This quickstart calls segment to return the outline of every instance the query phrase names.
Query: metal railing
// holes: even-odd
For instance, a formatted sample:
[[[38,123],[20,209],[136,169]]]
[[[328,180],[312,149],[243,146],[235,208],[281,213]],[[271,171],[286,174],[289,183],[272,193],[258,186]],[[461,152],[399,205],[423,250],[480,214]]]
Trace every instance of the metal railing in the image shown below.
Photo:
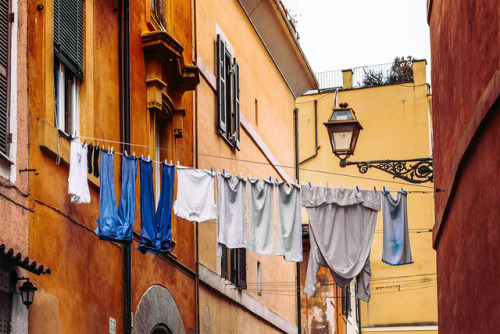
[[[393,63],[381,64],[365,66],[352,68],[353,74],[353,88],[377,86],[406,82],[412,81],[394,74],[392,68]],[[323,91],[332,90],[336,88],[343,87],[343,77],[342,70],[334,70],[332,71],[316,72],[315,74],[319,84],[319,91],[315,90],[307,92],[306,94],[317,93]]]

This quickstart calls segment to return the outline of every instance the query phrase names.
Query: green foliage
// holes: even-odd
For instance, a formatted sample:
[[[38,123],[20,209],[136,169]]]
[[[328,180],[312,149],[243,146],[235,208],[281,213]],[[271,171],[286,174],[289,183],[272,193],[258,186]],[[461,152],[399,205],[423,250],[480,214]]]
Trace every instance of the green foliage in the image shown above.
[[[368,70],[363,69],[364,75],[362,83],[362,87],[369,87],[409,82],[413,82],[413,68],[412,64],[414,59],[412,56],[407,56],[406,59],[403,55],[402,57],[396,57],[393,62],[390,70],[387,76],[382,71]]]

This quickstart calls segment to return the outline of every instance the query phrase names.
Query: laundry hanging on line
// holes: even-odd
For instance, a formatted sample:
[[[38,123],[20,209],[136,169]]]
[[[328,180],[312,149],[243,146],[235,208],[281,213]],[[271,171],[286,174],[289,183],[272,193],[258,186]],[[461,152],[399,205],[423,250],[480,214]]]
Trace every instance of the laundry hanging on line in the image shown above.
[[[71,196],[71,202],[77,204],[86,203],[90,203],[91,199],[89,190],[86,170],[87,168],[88,148],[75,140],[72,140],[70,146],[70,161],[68,183],[68,192]]]
[[[274,242],[275,238],[274,227],[274,209],[273,192],[274,186],[273,182],[266,180],[260,180],[256,178],[248,178],[248,249],[258,254],[265,255],[270,255],[275,254],[275,246]]]
[[[400,191],[397,192],[396,198],[393,198],[390,192],[384,190],[383,195],[383,246],[382,261],[393,266],[409,264],[413,263],[410,246],[408,226],[407,203],[407,196],[406,192]]]
[[[246,183],[246,178],[241,176],[231,177],[233,176],[217,173],[217,242],[233,249],[238,248],[247,248],[246,233],[246,207],[245,203]]]
[[[302,186],[302,200],[309,216],[310,252],[305,284],[304,292],[313,298],[316,294],[317,275],[320,267],[324,266],[329,268],[331,274],[337,285],[344,287],[348,285],[352,279],[358,275],[356,296],[367,303],[371,297],[369,282],[371,275],[370,253],[373,240],[377,216],[377,212],[381,210],[381,192],[367,191],[361,191],[353,189],[342,189]]]

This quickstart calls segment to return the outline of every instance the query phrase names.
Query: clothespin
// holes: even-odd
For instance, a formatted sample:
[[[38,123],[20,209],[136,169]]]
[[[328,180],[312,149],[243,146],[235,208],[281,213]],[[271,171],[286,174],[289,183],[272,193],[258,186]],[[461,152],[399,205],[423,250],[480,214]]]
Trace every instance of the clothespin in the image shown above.
[[[404,187],[401,187],[401,192],[406,193],[404,194],[408,194],[409,193],[402,188]]]
[[[136,157],[135,152],[133,152],[134,159]]]
[[[213,167],[211,167],[211,174],[213,174]]]
[[[377,192],[376,186],[373,187],[375,192]]]
[[[312,186],[310,182],[308,182],[309,187],[312,189]]]
[[[270,176],[269,178],[269,182],[272,182],[272,177]]]
[[[148,160],[152,160],[150,158],[150,155],[148,155]]]
[[[296,178],[295,180],[295,184],[298,184],[298,180]]]
[[[172,160],[170,160],[170,165],[172,165]]]
[[[356,189],[359,194],[360,192],[360,191],[357,185],[356,188]]]
[[[86,143],[86,138],[82,144],[82,149],[84,147]]]
[[[110,146],[108,146],[108,152],[110,152]]]
[[[242,177],[242,172],[240,172],[240,177]]]
[[[177,161],[177,166],[180,167],[179,161]]]
[[[343,190],[343,187],[341,183],[340,185],[340,189]]]
[[[279,181],[276,177],[276,183],[279,183]]]
[[[127,151],[125,149],[124,152],[125,156],[128,156]]]
[[[328,187],[328,182],[326,182],[326,186],[328,189],[329,185]]]
[[[386,190],[384,185],[383,188],[383,192],[386,193]]]
[[[225,177],[225,169],[223,169],[223,174]]]
[[[99,142],[98,140],[96,147],[99,148]]]

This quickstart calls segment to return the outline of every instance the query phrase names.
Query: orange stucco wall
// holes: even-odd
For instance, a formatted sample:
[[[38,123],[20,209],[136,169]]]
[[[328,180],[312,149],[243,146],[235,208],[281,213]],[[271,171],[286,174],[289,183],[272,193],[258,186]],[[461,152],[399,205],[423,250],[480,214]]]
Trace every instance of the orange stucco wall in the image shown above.
[[[51,275],[31,278],[38,289],[34,304],[30,309],[30,330],[51,333],[108,333],[109,317],[116,318],[117,333],[123,332],[123,264],[122,245],[100,240],[94,232],[99,212],[99,186],[90,182],[91,204],[73,205],[67,192],[68,167],[66,160],[56,165],[54,156],[57,150],[55,145],[53,82],[53,1],[46,1],[43,10],[35,10],[38,1],[29,1],[29,61],[28,66],[30,97],[29,101],[30,119],[30,168],[37,168],[39,175],[31,178],[29,187],[34,209],[29,218],[29,255],[53,270]],[[98,1],[86,0],[84,4],[84,75],[80,88],[80,131],[82,136],[101,139],[88,140],[106,146],[113,146],[115,151],[121,152],[120,144],[105,141],[121,141],[119,42],[119,1]],[[136,216],[132,249],[132,309],[134,313],[143,294],[151,285],[162,285],[170,291],[179,308],[186,330],[195,328],[194,229],[191,223],[177,221],[175,256],[144,255],[137,251],[140,222],[139,192],[137,192]],[[131,0],[131,143],[154,147],[154,136],[150,131],[152,114],[148,111],[146,101],[146,65],[140,34],[150,30],[148,1]],[[167,32],[184,46],[183,56],[185,64],[192,64],[192,11],[190,2],[168,2]],[[186,92],[181,101],[186,110],[183,137],[172,143],[174,150],[192,152],[192,128],[193,110],[192,93]],[[120,155],[115,155],[115,189],[118,203],[120,192]],[[193,165],[192,155],[173,154],[167,156],[185,165]],[[136,155],[154,156],[154,149],[131,147]],[[68,139],[60,137],[61,154],[68,154]],[[41,135],[40,119],[45,122],[49,140]],[[137,191],[140,184],[137,177]]]

